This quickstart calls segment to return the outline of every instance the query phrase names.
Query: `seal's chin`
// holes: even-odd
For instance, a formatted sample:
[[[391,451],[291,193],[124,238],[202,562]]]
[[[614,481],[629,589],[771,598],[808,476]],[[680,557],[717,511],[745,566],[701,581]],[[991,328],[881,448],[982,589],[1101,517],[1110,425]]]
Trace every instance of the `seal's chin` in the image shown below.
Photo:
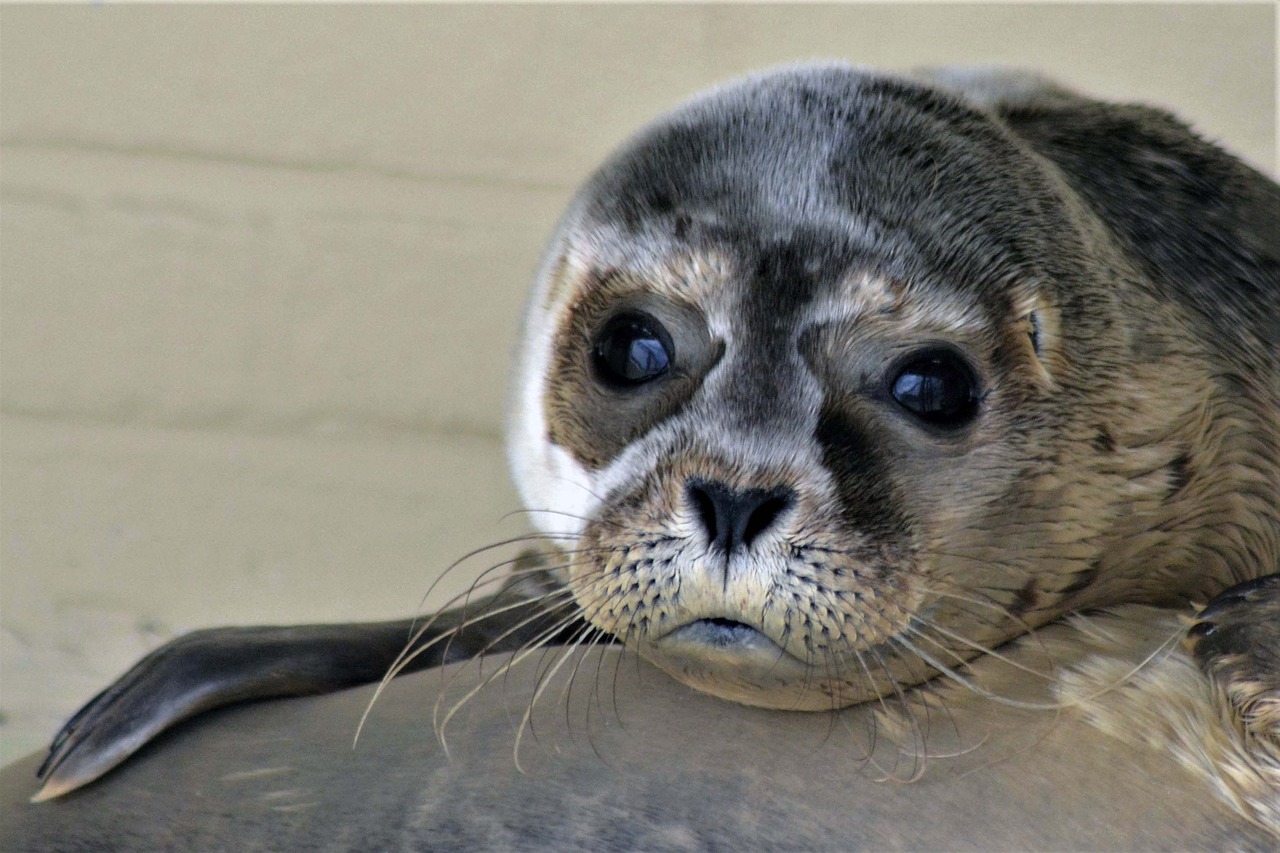
[[[654,665],[693,688],[735,702],[763,707],[793,710],[829,710],[840,703],[833,703],[831,691],[824,689],[810,665],[785,650],[761,631],[747,624],[726,618],[703,618],[685,624],[654,640],[639,644],[637,651]]]

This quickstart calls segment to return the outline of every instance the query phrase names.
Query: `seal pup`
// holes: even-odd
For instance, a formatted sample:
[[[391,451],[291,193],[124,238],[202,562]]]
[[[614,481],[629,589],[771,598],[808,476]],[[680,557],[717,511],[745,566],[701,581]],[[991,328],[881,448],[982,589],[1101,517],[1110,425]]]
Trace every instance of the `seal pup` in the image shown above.
[[[651,125],[606,161],[569,207],[532,289],[515,374],[509,442],[514,477],[537,528],[554,550],[489,599],[438,617],[396,666],[406,671],[471,653],[615,639],[699,691],[755,706],[825,710],[905,692],[941,674],[963,682],[968,661],[1073,611],[1131,601],[1178,607],[1276,572],[1280,555],[1280,188],[1157,109],[1095,102],[1035,77],[942,71],[905,79],[833,64],[778,69],[712,90]],[[40,798],[53,797],[97,777],[173,721],[226,701],[327,690],[376,678],[400,649],[409,623],[202,631],[157,650],[82,710],[53,741]],[[1278,595],[1262,581],[1228,607],[1212,607],[1189,639],[1250,736],[1269,737],[1233,686],[1247,683],[1275,707],[1274,635],[1256,615]]]

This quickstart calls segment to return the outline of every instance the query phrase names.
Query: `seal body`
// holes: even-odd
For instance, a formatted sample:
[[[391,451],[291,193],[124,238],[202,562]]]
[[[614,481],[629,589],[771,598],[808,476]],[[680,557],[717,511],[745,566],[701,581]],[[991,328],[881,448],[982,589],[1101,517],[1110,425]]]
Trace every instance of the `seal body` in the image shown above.
[[[1276,570],[1280,546],[1280,325],[1276,186],[1154,109],[1099,104],[1032,77],[939,72],[923,82],[833,65],[780,69],[711,91],[643,131],[594,175],[566,215],[530,298],[510,422],[511,467],[536,524],[566,547],[563,574],[587,620],[693,687],[744,703],[783,708],[831,708],[873,698],[954,668],[1016,635],[1077,609],[1129,600],[1173,605]]]
[[[53,802],[28,805],[34,760],[0,770],[0,849],[7,851],[129,849],[342,850],[867,850],[1274,850],[1274,842],[1204,793],[1171,753],[1105,737],[1079,717],[1022,711],[958,690],[931,737],[935,751],[947,751],[916,784],[884,784],[881,773],[905,768],[886,737],[872,743],[863,736],[877,708],[864,704],[831,716],[735,706],[698,694],[615,648],[583,657],[583,672],[601,673],[605,686],[584,682],[563,701],[540,703],[530,736],[513,761],[514,726],[541,680],[537,667],[520,664],[466,705],[464,723],[449,731],[447,755],[425,729],[433,703],[462,696],[508,659],[500,655],[398,679],[382,693],[355,750],[349,733],[372,695],[372,688],[225,709],[172,733],[100,783]],[[1075,628],[1059,623],[1039,633],[1046,643],[1074,640]],[[1098,626],[1142,625],[1145,616],[1128,608]],[[1027,643],[1026,662],[1036,663],[1040,649]]]

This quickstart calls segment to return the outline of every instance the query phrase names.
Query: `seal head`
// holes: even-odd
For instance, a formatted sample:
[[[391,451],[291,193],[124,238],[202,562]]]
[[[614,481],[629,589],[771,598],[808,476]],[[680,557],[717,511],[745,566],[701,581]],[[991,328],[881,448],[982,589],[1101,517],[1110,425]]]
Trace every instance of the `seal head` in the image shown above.
[[[1122,599],[1165,603],[1215,590],[1277,558],[1274,484],[1275,461],[1234,442],[1232,428],[1277,406],[1275,385],[1249,385],[1224,407],[1218,355],[1188,309],[1172,300],[1061,169],[992,108],[987,81],[982,102],[938,86],[833,65],[792,67],[739,81],[697,98],[639,134],[594,175],[564,218],[528,304],[509,438],[516,481],[538,527],[564,549],[563,575],[588,621],[698,689],[740,702],[782,708],[833,708],[882,695],[942,672],[1074,608]],[[1258,532],[1252,540],[1202,532],[1205,513]],[[1076,96],[1036,83],[1055,104]],[[1023,84],[1016,99],[1019,110],[1034,98]]]

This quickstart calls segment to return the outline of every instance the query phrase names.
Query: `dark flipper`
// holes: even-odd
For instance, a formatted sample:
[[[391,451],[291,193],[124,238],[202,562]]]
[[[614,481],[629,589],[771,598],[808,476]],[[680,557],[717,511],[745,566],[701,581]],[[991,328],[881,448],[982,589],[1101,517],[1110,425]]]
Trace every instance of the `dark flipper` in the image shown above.
[[[380,680],[422,626],[429,625],[413,643],[414,650],[436,641],[406,664],[401,672],[407,673],[492,652],[513,651],[539,641],[565,643],[585,626],[549,574],[538,572],[508,582],[498,593],[431,617],[384,622],[278,627],[238,627],[201,630],[178,638],[155,650],[82,708],[53,739],[49,755],[36,774],[45,783],[33,801],[52,799],[93,781],[121,763],[167,727],[208,710],[245,701],[323,693]]]
[[[1213,599],[1198,615],[1187,636],[1187,645],[1202,669],[1222,691],[1244,729],[1254,736],[1272,739],[1280,748],[1280,573],[1265,576],[1231,587]]]

